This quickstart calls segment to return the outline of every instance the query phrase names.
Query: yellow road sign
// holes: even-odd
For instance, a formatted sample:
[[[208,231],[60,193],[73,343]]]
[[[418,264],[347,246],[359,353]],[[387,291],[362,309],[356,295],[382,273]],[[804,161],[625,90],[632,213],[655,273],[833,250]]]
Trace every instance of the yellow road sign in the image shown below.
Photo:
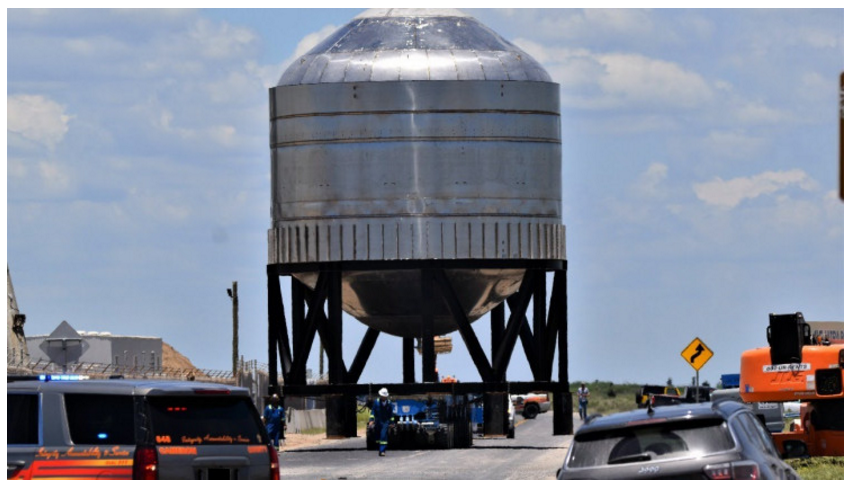
[[[713,356],[713,352],[697,337],[681,352],[681,356],[697,371]]]

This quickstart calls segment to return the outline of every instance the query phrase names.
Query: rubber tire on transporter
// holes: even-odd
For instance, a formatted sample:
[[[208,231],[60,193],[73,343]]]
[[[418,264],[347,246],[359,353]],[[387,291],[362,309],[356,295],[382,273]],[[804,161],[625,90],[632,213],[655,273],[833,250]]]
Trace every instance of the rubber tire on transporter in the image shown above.
[[[454,445],[454,428],[453,424],[445,424],[440,426],[436,434],[435,439],[436,447],[440,449],[452,449]]]
[[[366,430],[366,446],[367,450],[372,451],[377,450],[379,446],[373,427],[368,427]]]

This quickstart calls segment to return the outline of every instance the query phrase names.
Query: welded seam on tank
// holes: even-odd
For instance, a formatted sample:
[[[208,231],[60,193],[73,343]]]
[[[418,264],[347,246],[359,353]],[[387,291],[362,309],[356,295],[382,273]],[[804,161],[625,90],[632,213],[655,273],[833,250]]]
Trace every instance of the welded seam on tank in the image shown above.
[[[420,137],[413,137],[377,137],[353,139],[320,139],[304,141],[295,141],[279,143],[271,147],[292,147],[312,145],[341,144],[356,144],[402,142],[505,142],[528,143],[562,144],[561,139],[551,138],[505,137],[440,137],[436,136]]]
[[[308,117],[332,117],[336,116],[371,115],[405,115],[412,114],[416,115],[427,114],[504,114],[527,115],[544,115],[560,117],[560,112],[556,111],[534,110],[508,109],[431,109],[427,110],[380,110],[358,111],[342,111],[288,114],[271,117],[271,121]]]
[[[391,214],[372,214],[364,215],[360,214],[348,215],[314,216],[304,216],[280,218],[274,218],[274,222],[290,222],[314,220],[332,220],[355,219],[380,219],[391,218],[406,217],[420,218],[424,217],[443,218],[464,218],[475,217],[496,218],[500,217],[509,218],[527,218],[562,219],[559,215],[530,214],[512,213],[470,213],[466,214],[448,213],[393,213]]]

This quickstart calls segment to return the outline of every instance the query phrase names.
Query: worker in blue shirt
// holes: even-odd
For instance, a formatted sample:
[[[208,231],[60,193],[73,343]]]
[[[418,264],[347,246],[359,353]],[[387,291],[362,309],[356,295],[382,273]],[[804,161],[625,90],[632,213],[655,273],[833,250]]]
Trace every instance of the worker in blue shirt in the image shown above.
[[[281,437],[285,440],[286,418],[285,407],[280,402],[280,397],[276,394],[272,394],[269,400],[269,404],[265,407],[262,418],[269,436],[276,449],[279,451],[280,447],[279,441]]]
[[[383,388],[378,391],[379,399],[373,404],[369,420],[369,426],[373,426],[376,434],[378,435],[377,440],[379,447],[379,456],[385,456],[385,452],[388,441],[388,435],[389,427],[394,424],[393,404],[388,400],[389,394],[387,388]]]

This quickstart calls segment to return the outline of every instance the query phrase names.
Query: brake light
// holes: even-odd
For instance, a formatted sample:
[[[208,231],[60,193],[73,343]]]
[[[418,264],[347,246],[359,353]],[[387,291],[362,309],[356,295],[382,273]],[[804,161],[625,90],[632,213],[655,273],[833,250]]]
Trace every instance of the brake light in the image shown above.
[[[712,480],[754,480],[759,479],[759,467],[754,461],[738,461],[737,462],[720,464],[708,465],[704,467],[704,471],[707,477]]]
[[[280,480],[280,474],[279,459],[278,454],[276,449],[273,445],[269,444],[268,447],[268,451],[270,458],[270,480]]]
[[[151,446],[138,446],[135,452],[133,462],[133,480],[154,480],[158,479],[158,455],[156,449]]]

